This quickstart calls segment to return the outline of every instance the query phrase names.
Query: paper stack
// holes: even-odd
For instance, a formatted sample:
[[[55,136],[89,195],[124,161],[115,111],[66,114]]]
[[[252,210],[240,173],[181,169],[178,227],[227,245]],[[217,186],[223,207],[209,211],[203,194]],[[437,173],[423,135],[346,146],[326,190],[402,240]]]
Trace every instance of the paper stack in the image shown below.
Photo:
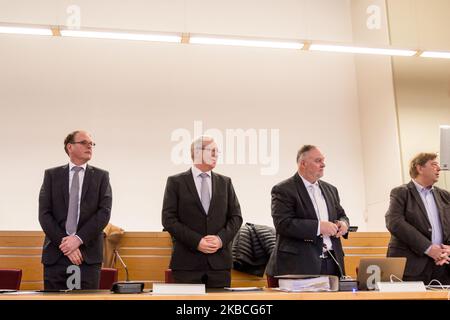
[[[332,291],[330,283],[330,278],[327,276],[316,276],[314,277],[305,278],[297,279],[279,279],[279,289],[283,291],[292,292],[307,292],[328,291]]]

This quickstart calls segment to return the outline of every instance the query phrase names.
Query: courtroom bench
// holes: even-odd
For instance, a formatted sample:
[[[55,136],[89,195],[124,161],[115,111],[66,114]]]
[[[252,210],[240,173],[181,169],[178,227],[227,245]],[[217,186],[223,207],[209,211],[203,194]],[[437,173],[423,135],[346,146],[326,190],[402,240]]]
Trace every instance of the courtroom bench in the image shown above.
[[[130,280],[141,280],[146,281],[146,288],[151,288],[153,282],[164,282],[164,271],[168,268],[171,252],[171,238],[167,232],[125,232],[120,244],[119,253],[128,267]],[[43,270],[40,262],[43,239],[43,231],[0,231],[0,268],[19,268],[23,270],[21,290],[35,290],[43,288]],[[356,269],[361,257],[385,257],[390,236],[388,232],[357,232],[349,234],[349,239],[343,239],[345,258],[345,267],[348,276],[356,277]],[[266,286],[266,277],[259,277],[232,270],[232,286],[236,287],[245,286]],[[119,280],[125,280],[125,270],[117,260],[116,266],[119,270]]]

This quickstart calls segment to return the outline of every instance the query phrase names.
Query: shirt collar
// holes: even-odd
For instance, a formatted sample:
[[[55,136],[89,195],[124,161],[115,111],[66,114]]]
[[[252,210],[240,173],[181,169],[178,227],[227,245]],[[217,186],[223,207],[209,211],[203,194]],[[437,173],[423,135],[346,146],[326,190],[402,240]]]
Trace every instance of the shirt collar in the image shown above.
[[[193,164],[191,171],[192,169],[192,173],[195,178],[197,178],[200,174],[204,173],[196,167]],[[211,177],[211,170],[209,171],[203,172],[205,173],[210,177]]]
[[[429,188],[423,186],[413,179],[412,178],[413,184],[414,182],[416,188],[419,193],[423,192],[427,192],[432,191],[434,187],[432,186]]]
[[[73,164],[70,160],[69,163],[69,172],[75,167],[78,165]],[[83,171],[85,171],[87,166],[87,163],[82,164],[84,165],[77,166],[83,168]]]
[[[314,183],[311,183],[307,180],[299,173],[298,174],[303,181],[304,184],[307,189],[311,186],[314,187],[319,187],[318,180]]]

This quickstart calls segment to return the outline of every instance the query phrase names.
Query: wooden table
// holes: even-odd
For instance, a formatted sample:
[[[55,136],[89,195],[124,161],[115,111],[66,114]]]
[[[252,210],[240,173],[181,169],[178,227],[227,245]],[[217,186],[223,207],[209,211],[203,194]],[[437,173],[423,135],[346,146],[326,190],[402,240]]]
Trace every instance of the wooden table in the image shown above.
[[[0,294],[0,300],[450,300],[450,291],[405,292],[395,293],[383,293],[374,291],[342,292],[297,293],[288,293],[270,289],[264,289],[263,291],[245,292],[209,292],[205,295],[154,295],[148,292],[140,294],[114,294],[108,291],[85,292],[81,291],[68,293],[33,293],[24,291],[19,294]]]

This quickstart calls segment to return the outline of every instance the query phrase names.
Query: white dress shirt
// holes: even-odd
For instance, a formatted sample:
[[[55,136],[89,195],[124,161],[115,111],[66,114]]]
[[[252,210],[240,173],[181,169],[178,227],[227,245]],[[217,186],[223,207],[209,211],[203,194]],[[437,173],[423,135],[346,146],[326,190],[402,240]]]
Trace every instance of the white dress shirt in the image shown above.
[[[320,221],[329,221],[329,217],[328,210],[326,202],[319,185],[318,180],[313,184],[304,178],[299,174],[307,190],[312,202],[319,222],[318,226],[317,235],[320,235]],[[330,237],[323,235],[323,240],[325,245],[326,245],[328,250],[332,250],[332,243]]]
[[[196,167],[194,166],[193,165],[191,171],[193,176],[196,188],[200,199],[201,199],[201,191],[202,177],[200,176],[203,172]],[[212,190],[211,175],[211,171],[206,171],[208,172],[204,172],[208,175],[208,178],[206,178],[206,181],[208,185],[209,195],[210,193],[210,199],[212,199]]]
[[[203,172],[196,167],[192,166],[191,170],[195,184],[198,194],[198,195],[201,200],[201,191],[202,177],[200,176]],[[211,170],[205,172],[208,176],[205,181],[207,182],[211,201],[212,199],[212,191],[211,174]],[[216,236],[220,242],[220,247],[222,247],[222,240],[217,234]]]

